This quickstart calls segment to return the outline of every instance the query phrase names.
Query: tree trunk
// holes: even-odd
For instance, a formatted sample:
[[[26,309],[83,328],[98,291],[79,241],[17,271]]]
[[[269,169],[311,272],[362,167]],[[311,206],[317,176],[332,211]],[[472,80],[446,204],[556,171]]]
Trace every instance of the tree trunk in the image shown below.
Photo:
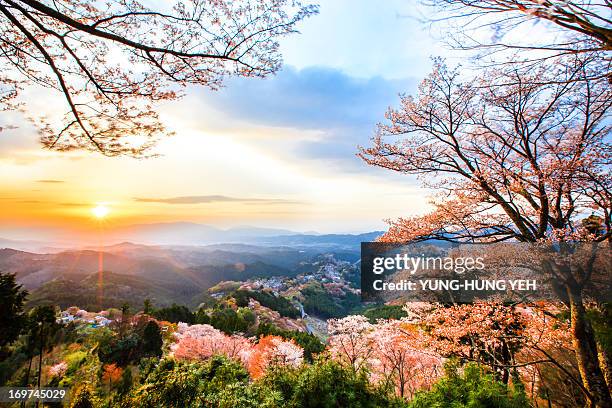
[[[577,359],[579,372],[584,386],[590,394],[589,398],[589,407],[596,408],[612,408],[612,399],[602,371],[599,362],[598,352],[593,329],[590,322],[586,317],[582,296],[579,289],[569,288],[568,293],[570,306],[571,320],[571,328],[573,344]]]
[[[29,385],[29,381],[32,364],[34,356],[34,351],[32,350],[28,352],[30,352],[30,356],[28,366],[26,373],[25,380],[23,386],[26,387]],[[25,407],[26,403],[25,401],[21,401],[20,407]]]
[[[26,372],[25,381],[23,385],[25,387],[27,387],[29,383],[30,374],[32,365],[32,362],[34,357],[33,352],[30,356],[27,370]]]
[[[609,390],[612,389],[612,357],[610,353],[600,341],[597,341],[597,347],[599,360],[599,364],[602,371]]]
[[[596,342],[598,353],[599,359],[599,363],[609,390],[612,390],[612,353],[606,345],[602,343],[600,336],[596,336]],[[605,303],[600,306],[600,311],[602,315],[602,319],[605,326],[609,325],[612,320],[612,305]]]
[[[41,385],[42,365],[43,352],[44,344],[44,335],[43,337],[44,329],[44,324],[45,323],[41,324],[40,337],[40,353],[38,369],[38,374],[37,387],[39,390]],[[39,407],[40,401],[38,398],[36,402],[36,407]]]

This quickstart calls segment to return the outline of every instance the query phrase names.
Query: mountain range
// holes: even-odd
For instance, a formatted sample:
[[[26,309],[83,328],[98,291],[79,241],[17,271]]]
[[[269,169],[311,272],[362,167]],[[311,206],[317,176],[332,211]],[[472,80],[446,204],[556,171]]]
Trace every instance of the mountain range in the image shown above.
[[[333,249],[329,248],[330,238],[326,238],[320,247],[310,244],[296,247],[288,246],[256,245],[236,243],[201,246],[154,246],[126,242],[98,248],[71,249],[53,253],[35,253],[8,248],[0,249],[0,271],[14,273],[18,281],[29,291],[28,306],[43,304],[54,304],[63,308],[73,305],[94,309],[98,307],[119,307],[126,301],[135,306],[141,306],[144,299],[150,298],[156,306],[167,306],[173,303],[195,306],[207,298],[207,289],[222,281],[245,281],[252,278],[283,276],[289,277],[319,269],[317,258],[324,254],[332,254],[338,259],[356,262],[359,258],[359,245],[354,246],[350,249],[341,249],[349,241],[346,237]],[[313,237],[306,237],[302,240],[307,243]]]
[[[254,227],[248,226],[221,229],[209,225],[187,222],[137,224],[106,230],[101,237],[92,232],[89,242],[97,242],[99,238],[107,245],[125,242],[131,242],[150,245],[183,246],[196,246],[216,244],[248,244],[262,246],[296,246],[338,248],[351,250],[359,247],[360,242],[373,240],[380,235],[382,231],[377,231],[360,234],[320,234],[312,232],[302,233],[284,229]],[[70,234],[65,231],[58,230],[51,234],[49,230],[45,230],[44,239],[42,234],[38,234],[36,228],[20,234],[20,240],[0,238],[0,246],[28,251],[43,252],[56,252],[85,245],[70,239]],[[53,242],[49,242],[48,235],[59,237]]]

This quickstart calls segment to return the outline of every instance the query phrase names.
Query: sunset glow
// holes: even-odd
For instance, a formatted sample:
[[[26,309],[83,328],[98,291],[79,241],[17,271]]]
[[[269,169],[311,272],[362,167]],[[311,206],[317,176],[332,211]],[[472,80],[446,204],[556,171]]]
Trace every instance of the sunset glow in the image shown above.
[[[108,207],[102,204],[101,204],[91,209],[92,214],[97,218],[100,219],[104,218],[108,215],[110,211]]]

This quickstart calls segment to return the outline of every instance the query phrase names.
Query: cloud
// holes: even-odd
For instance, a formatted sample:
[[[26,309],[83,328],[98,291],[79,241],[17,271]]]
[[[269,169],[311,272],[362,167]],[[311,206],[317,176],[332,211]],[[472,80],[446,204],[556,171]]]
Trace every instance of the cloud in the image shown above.
[[[63,180],[47,179],[44,179],[40,180],[36,180],[37,183],[46,183],[53,184],[58,183],[62,183],[66,182]]]
[[[299,204],[302,202],[282,199],[249,198],[233,197],[218,195],[201,195],[199,196],[184,196],[165,198],[141,198],[137,197],[133,199],[134,201],[148,203],[180,204],[196,204],[222,202],[235,202],[251,204],[257,203],[260,204]]]
[[[413,90],[417,82],[416,78],[397,79],[391,80],[378,76],[367,78],[359,78],[348,75],[337,69],[322,67],[310,67],[299,70],[286,65],[276,76],[260,80],[249,78],[235,78],[228,81],[227,86],[218,92],[201,92],[200,97],[220,111],[231,112],[232,116],[257,124],[308,129],[325,129],[343,127],[365,127],[371,130],[376,123],[382,120],[387,107],[397,102],[398,93]]]
[[[385,120],[384,116],[389,106],[397,106],[400,93],[414,92],[420,78],[389,79],[379,76],[364,78],[351,76],[338,69],[318,66],[299,69],[286,65],[277,75],[265,79],[235,78],[228,80],[226,87],[216,92],[194,90],[181,104],[182,109],[173,111],[173,120],[179,123],[193,122],[193,118],[199,118],[196,124],[211,130],[229,131],[234,136],[238,135],[249,143],[256,143],[260,146],[265,142],[252,137],[251,131],[254,127],[276,129],[296,129],[304,132],[286,132],[290,147],[285,143],[270,142],[265,147],[283,157],[289,154],[297,159],[322,160],[322,165],[337,168],[342,168],[351,172],[369,172],[368,167],[355,156],[358,145],[368,145],[378,123]]]
[[[64,202],[58,204],[65,207],[91,207],[92,205],[91,203],[87,203],[71,202]]]

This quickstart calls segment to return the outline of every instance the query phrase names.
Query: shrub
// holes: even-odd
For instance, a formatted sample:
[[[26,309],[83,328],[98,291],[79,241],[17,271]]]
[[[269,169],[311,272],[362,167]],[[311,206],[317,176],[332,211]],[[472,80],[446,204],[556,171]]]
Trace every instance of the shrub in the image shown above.
[[[320,359],[311,365],[307,365],[295,370],[284,368],[272,370],[255,385],[264,395],[277,394],[281,395],[284,403],[280,405],[292,408],[321,407],[351,407],[360,408],[397,407],[406,406],[403,402],[375,387],[369,383],[367,376],[364,372],[356,373],[331,360]]]
[[[410,408],[426,408],[439,407],[468,408],[523,408],[531,406],[525,394],[521,382],[516,383],[514,387],[510,387],[494,379],[493,375],[484,373],[484,369],[474,364],[469,364],[464,367],[463,374],[459,374],[459,368],[456,362],[452,361],[445,366],[446,372],[445,376],[436,383],[429,392],[419,392],[410,404]]]
[[[153,312],[154,317],[158,319],[158,320],[167,321],[174,323],[182,322],[187,323],[194,323],[194,315],[187,307],[180,305],[172,304],[172,306],[165,308],[158,309]]]

